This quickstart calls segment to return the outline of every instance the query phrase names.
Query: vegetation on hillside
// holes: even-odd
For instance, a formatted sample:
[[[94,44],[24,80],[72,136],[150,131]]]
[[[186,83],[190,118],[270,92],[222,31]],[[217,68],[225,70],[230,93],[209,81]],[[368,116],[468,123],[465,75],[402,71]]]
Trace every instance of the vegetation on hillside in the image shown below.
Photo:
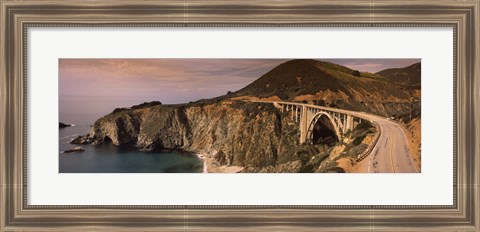
[[[376,73],[376,74],[384,77],[390,81],[394,83],[395,83],[407,86],[411,86],[420,87],[421,83],[421,63],[419,62],[403,68],[395,68],[383,70],[379,72]]]
[[[287,101],[294,101],[350,110],[367,112],[388,117],[397,117],[403,115],[410,115],[414,111],[419,111],[419,105],[411,102],[419,102],[419,96],[416,96],[414,87],[402,85],[392,81],[379,74],[358,71],[339,65],[328,62],[306,59],[308,60],[290,60],[276,67],[259,78],[241,90],[220,97],[221,99],[230,98],[236,98],[244,96],[249,96],[261,98],[278,97],[282,100]]]

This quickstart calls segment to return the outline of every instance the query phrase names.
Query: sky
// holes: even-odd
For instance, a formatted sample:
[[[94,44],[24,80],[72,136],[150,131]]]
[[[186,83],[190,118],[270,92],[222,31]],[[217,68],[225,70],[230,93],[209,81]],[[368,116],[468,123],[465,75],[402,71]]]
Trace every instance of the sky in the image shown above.
[[[278,65],[288,60],[286,59],[59,59],[59,97],[66,96],[106,97],[115,98],[119,100],[124,99],[129,102],[136,101],[141,102],[158,100],[165,104],[185,103],[191,101],[223,95],[230,91],[235,91],[241,89]],[[374,73],[389,68],[398,68],[407,66],[420,61],[419,59],[320,59],[322,60],[342,65],[357,70]]]

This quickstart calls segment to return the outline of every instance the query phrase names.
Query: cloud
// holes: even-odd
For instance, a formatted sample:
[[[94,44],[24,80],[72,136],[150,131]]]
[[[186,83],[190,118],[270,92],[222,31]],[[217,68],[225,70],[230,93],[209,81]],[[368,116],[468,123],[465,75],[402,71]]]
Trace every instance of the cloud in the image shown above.
[[[345,66],[351,69],[367,72],[375,73],[385,69],[406,67],[407,66],[421,61],[420,59],[412,58],[405,58],[385,59],[387,58],[379,59],[372,59],[321,59],[323,60]]]
[[[216,96],[239,89],[249,84],[263,74],[279,64],[285,60],[231,59],[61,59],[59,63],[60,95],[133,97],[137,96],[166,98],[164,96],[173,96],[182,93],[188,93],[188,99],[183,99],[179,95],[179,101],[196,100],[192,93],[201,93],[198,97],[211,97]]]

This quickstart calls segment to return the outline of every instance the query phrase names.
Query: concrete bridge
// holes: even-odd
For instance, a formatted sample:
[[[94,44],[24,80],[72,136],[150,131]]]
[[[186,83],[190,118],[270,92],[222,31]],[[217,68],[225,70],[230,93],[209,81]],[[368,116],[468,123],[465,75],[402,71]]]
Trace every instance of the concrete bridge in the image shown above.
[[[331,124],[339,141],[341,141],[346,133],[353,130],[363,120],[367,120],[348,111],[332,108],[299,103],[285,102],[273,102],[273,104],[283,112],[288,112],[292,120],[299,123],[300,137],[299,139],[300,143],[311,143],[313,140],[313,131],[316,124],[322,117],[326,117]]]
[[[308,104],[288,102],[271,102],[261,101],[265,103],[272,103],[283,112],[287,112],[292,120],[299,123],[300,135],[299,139],[301,143],[306,143],[313,142],[313,130],[318,121],[324,117],[329,121],[339,141],[341,141],[349,130],[353,130],[355,126],[365,120],[371,122],[377,129],[377,133],[374,140],[364,152],[357,157],[357,166],[359,166],[359,172],[386,173],[416,173],[420,172],[420,168],[415,163],[412,156],[405,133],[406,129],[399,123],[384,117],[363,112],[345,110]]]

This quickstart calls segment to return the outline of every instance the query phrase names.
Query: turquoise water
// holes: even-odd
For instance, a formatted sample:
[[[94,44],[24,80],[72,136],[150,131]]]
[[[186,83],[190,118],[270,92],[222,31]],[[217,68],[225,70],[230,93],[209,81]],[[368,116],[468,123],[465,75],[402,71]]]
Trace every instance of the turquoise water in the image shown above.
[[[73,105],[73,103],[77,103],[77,108],[71,106],[67,112],[64,106],[62,112],[62,98],[60,102],[60,121],[69,124],[75,124],[75,126],[64,128],[59,130],[59,172],[62,173],[200,173],[203,169],[203,161],[196,156],[188,153],[172,152],[167,153],[149,152],[142,152],[137,150],[133,147],[123,146],[115,146],[111,144],[91,145],[73,145],[68,142],[79,135],[83,135],[88,133],[90,126],[96,119],[109,112],[109,105],[116,104],[109,99],[105,103],[98,99],[90,104],[84,103],[89,99],[63,99],[63,104]],[[78,146],[84,148],[85,152],[60,153],[65,150],[71,149]],[[106,112],[101,111],[103,108],[107,108]],[[81,107],[83,105],[92,107]]]

